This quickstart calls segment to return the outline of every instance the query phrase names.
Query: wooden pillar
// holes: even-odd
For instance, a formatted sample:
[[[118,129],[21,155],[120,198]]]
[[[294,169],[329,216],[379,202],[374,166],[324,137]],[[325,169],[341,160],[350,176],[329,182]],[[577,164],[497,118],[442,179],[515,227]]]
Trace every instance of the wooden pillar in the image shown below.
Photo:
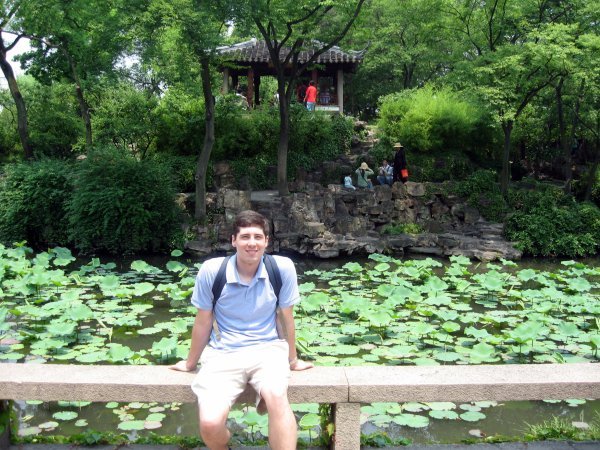
[[[254,104],[254,71],[252,67],[251,66],[248,70],[247,77],[247,84],[248,82],[246,97],[248,104],[249,107],[252,108]]]
[[[343,100],[344,92],[344,73],[342,69],[338,69],[337,72],[337,90],[336,90],[339,110],[339,114],[343,114],[344,108]]]
[[[239,87],[239,78],[237,73],[235,73],[231,75],[232,81],[232,87],[237,90]]]
[[[224,68],[223,71],[223,77],[222,92],[224,95],[228,93],[229,91],[229,68]]]
[[[337,403],[334,409],[334,419],[335,431],[332,448],[335,450],[360,450],[360,411],[361,403]]]
[[[318,89],[318,76],[317,69],[313,69],[311,73],[311,80],[315,82],[315,85]]]
[[[260,90],[261,78],[259,74],[256,74],[254,80],[254,87],[255,85],[254,94],[254,101],[255,105],[259,105],[260,103]]]

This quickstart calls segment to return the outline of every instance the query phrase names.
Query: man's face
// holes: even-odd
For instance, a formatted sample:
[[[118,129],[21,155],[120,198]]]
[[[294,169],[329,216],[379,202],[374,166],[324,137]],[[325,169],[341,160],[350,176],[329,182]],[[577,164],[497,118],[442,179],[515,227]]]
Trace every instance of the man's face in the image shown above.
[[[247,264],[258,264],[260,261],[268,244],[268,238],[265,234],[262,228],[254,226],[242,227],[236,235],[232,235],[232,245],[236,250],[237,258],[240,263]]]

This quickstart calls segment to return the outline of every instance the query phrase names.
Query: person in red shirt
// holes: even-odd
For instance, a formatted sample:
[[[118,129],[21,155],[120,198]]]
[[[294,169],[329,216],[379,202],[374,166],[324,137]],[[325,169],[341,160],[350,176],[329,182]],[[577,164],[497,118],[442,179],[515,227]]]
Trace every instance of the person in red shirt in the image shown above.
[[[304,100],[306,102],[306,106],[309,112],[310,111],[314,111],[315,109],[316,102],[317,96],[317,88],[315,87],[315,83],[314,81],[310,81],[309,86],[306,91],[306,92]]]

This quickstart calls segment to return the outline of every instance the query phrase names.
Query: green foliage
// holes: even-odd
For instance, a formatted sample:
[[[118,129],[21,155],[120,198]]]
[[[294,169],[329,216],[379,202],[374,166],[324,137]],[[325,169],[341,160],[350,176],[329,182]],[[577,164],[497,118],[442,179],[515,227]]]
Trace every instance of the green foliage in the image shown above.
[[[170,168],[174,181],[174,185],[177,192],[194,192],[195,188],[195,174],[196,170],[197,156],[181,156],[164,153],[159,153],[153,156],[153,158],[158,164],[165,164]],[[209,186],[212,182],[212,166],[210,166],[207,175],[207,183]]]
[[[389,234],[393,235],[400,234],[418,234],[424,231],[421,225],[414,223],[397,223],[385,225],[382,229],[382,234]]]
[[[37,157],[72,157],[79,138],[83,132],[83,126],[78,111],[73,86],[67,83],[55,83],[51,86],[41,84],[36,82],[30,77],[20,77],[19,81],[25,98],[27,102],[29,134],[31,144]]]
[[[600,240],[600,208],[590,203],[577,203],[572,197],[565,194],[559,188],[538,186],[535,191],[512,191],[509,196],[509,203],[514,212],[508,217],[505,227],[505,233],[509,240],[517,241],[517,245],[525,254],[548,256],[563,255],[574,257],[596,254]]]
[[[580,440],[585,439],[586,431],[577,428],[568,420],[556,416],[549,420],[545,421],[540,424],[528,424],[528,430],[525,434],[526,440],[538,441],[549,440]]]
[[[113,145],[123,150],[130,151],[139,158],[144,158],[154,149],[157,138],[159,119],[157,112],[158,104],[158,98],[147,92],[137,89],[129,83],[122,83],[102,86],[99,97],[102,99],[94,109],[94,115],[95,141],[103,145]]]
[[[37,162],[15,164],[5,166],[5,173],[0,179],[0,241],[4,242],[27,241],[34,246],[47,245],[51,243],[59,243],[64,244],[67,240],[66,219],[68,202],[71,197],[73,189],[72,181],[73,163],[57,160],[42,160]]]
[[[270,106],[259,107],[253,110],[244,110],[233,96],[226,96],[217,103],[217,112],[215,128],[216,140],[212,157],[212,161],[227,160],[231,165],[238,185],[260,189],[268,188],[274,185],[276,178],[276,171],[268,169],[277,165],[277,147],[279,139],[279,113],[277,109]],[[309,171],[319,166],[322,161],[331,160],[344,151],[350,144],[353,127],[351,119],[337,115],[331,116],[324,113],[309,113],[301,104],[292,103],[290,107],[290,135],[288,161],[288,175],[292,180],[299,168]]]
[[[482,216],[491,221],[502,222],[508,210],[508,206],[504,198],[501,193],[496,174],[493,170],[478,170],[464,180],[456,184],[454,191],[457,195],[466,198],[470,206],[478,209]]]
[[[176,234],[178,222],[178,214],[174,200],[174,190],[170,172],[166,166],[150,160],[138,161],[131,157],[115,150],[98,150],[91,153],[87,159],[80,163],[75,181],[75,191],[69,206],[69,236],[75,247],[85,252],[102,251],[113,253],[153,251],[169,246]]]
[[[466,97],[447,88],[435,89],[431,87],[426,87],[421,89],[409,90],[385,96],[380,100],[380,115],[379,128],[393,141],[399,141],[409,148],[423,152],[438,152],[461,149],[467,151],[473,147],[478,131],[476,126],[481,116],[478,110]]]
[[[433,154],[414,151],[408,149],[406,153],[410,181],[423,182],[427,181],[436,182],[442,182],[448,180],[459,180],[463,179],[473,172],[473,165],[465,154],[459,151],[447,151],[440,153]]]

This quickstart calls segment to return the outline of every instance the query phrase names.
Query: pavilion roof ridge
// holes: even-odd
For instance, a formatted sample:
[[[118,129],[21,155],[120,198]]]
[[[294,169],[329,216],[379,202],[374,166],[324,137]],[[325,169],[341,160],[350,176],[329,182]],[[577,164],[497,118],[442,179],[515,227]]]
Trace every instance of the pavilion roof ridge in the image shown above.
[[[221,46],[216,49],[218,53],[230,60],[238,62],[270,62],[270,56],[267,45],[264,40],[255,38],[228,46]],[[364,57],[365,50],[356,51],[352,50],[345,51],[338,46],[333,46],[316,58],[315,63],[360,63]],[[316,50],[327,45],[317,40],[310,40],[312,45],[308,48],[301,51],[298,59],[300,63],[308,61],[312,56]],[[286,56],[289,51],[289,47],[283,47],[280,53],[282,59]]]

